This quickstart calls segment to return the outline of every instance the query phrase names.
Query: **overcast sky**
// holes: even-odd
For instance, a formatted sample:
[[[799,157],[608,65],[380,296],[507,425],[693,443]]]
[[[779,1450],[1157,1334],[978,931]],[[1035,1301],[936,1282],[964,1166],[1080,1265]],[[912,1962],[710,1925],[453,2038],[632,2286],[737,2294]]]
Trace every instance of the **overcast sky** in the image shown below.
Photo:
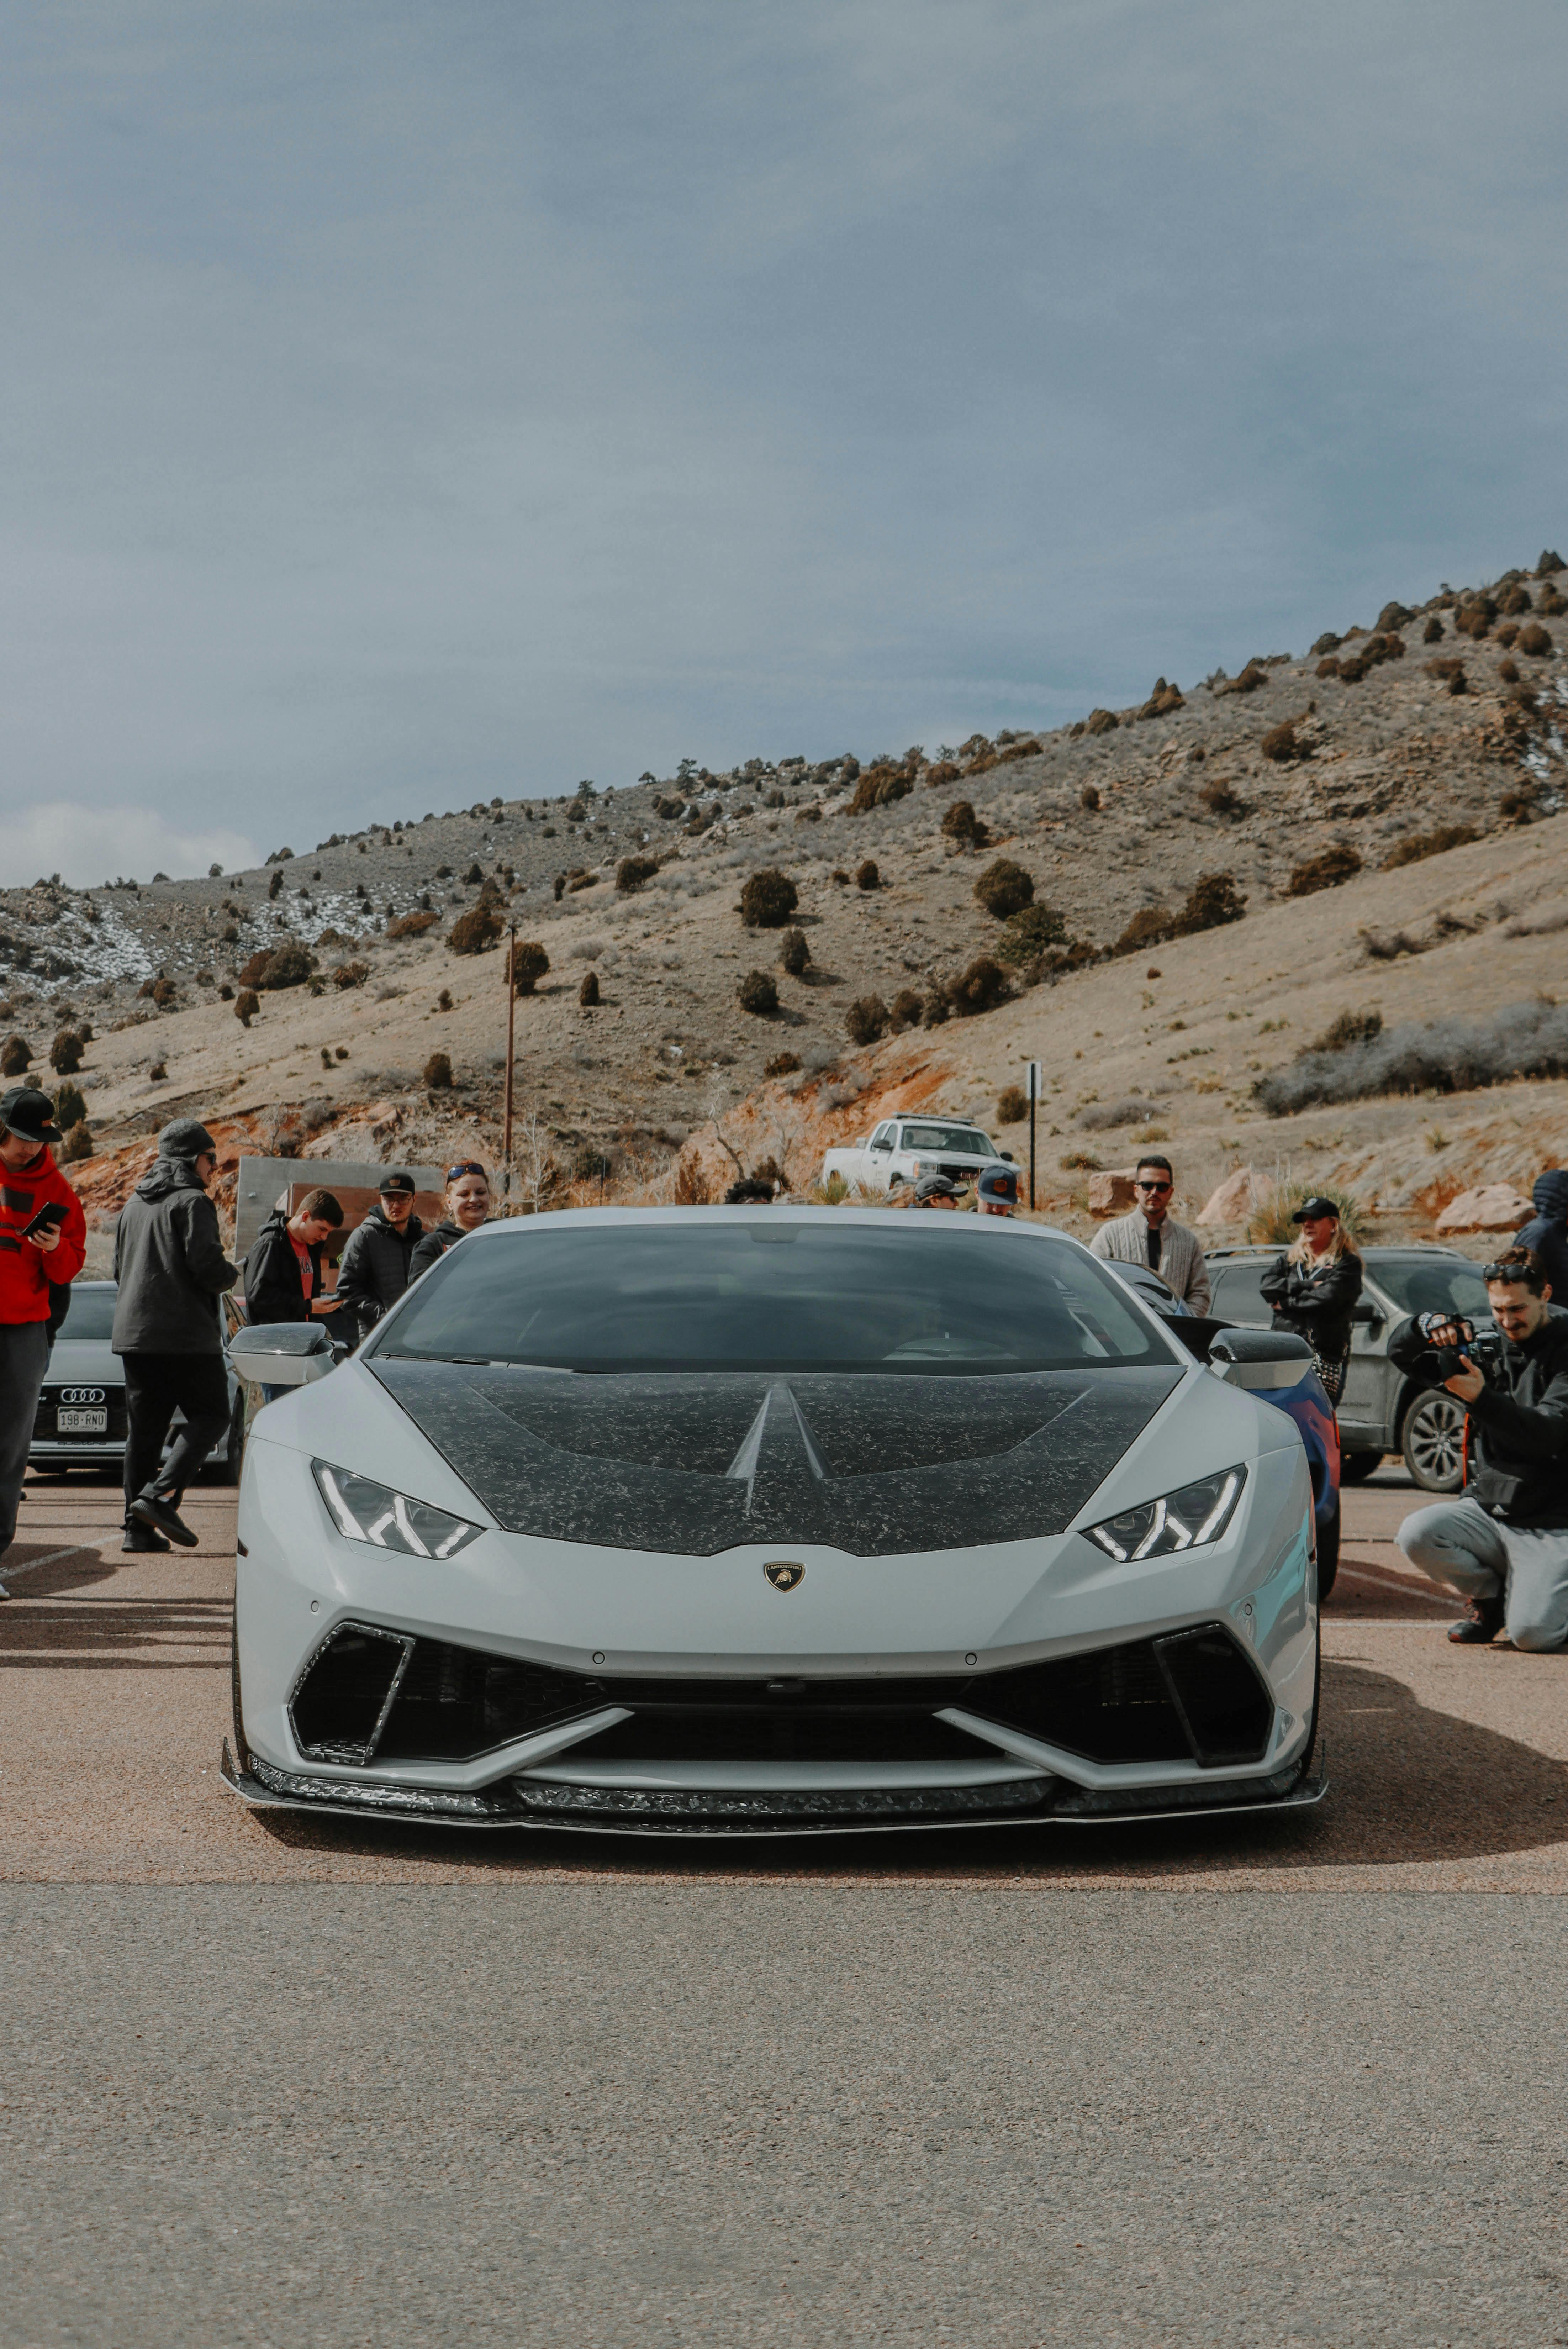
[[[1565,9],[1559,0],[1380,0],[1377,7],[1259,0],[12,0],[0,42],[0,244],[5,342],[0,485],[0,880],[191,870],[391,816],[738,758],[876,750],[1067,719],[1373,617],[1380,603],[1491,575],[1563,540]]]

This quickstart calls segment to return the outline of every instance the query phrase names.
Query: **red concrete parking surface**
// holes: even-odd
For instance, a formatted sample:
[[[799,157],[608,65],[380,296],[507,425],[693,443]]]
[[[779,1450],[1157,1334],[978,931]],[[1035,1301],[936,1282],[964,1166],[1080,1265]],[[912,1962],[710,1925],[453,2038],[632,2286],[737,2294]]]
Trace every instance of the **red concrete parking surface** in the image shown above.
[[[44,1883],[451,1882],[514,1875],[550,1879],[616,1877],[1005,1878],[1088,1886],[1136,1884],[1180,1889],[1562,1890],[1568,1882],[1568,1658],[1452,1649],[1444,1634],[1455,1606],[1404,1561],[1392,1538],[1402,1515],[1423,1499],[1391,1466],[1345,1496],[1346,1537],[1339,1584],[1325,1613],[1324,1724],[1333,1793],[1315,1815],[1274,1822],[1215,1821],[1143,1829],[1047,1829],[714,1848],[518,1835],[471,1840],[459,1833],[252,1817],[223,1788],[216,1767],[226,1724],[235,1496],[226,1487],[201,1487],[187,1506],[201,1547],[148,1557],[120,1554],[118,1489],[81,1478],[30,1478],[17,1540],[3,1570],[13,1596],[0,1610],[0,1878]]]

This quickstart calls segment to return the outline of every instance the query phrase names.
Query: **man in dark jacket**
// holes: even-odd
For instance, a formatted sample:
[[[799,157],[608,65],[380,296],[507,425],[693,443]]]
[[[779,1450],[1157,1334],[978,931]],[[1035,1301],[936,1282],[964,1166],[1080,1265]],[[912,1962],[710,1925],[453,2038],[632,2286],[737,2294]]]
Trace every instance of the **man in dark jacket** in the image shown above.
[[[1547,1170],[1536,1179],[1532,1190],[1536,1216],[1517,1234],[1514,1246],[1528,1248],[1535,1257],[1560,1308],[1568,1305],[1568,1169]]]
[[[410,1264],[415,1247],[423,1236],[423,1225],[412,1212],[416,1186],[410,1174],[396,1171],[382,1177],[378,1189],[378,1202],[351,1236],[343,1254],[336,1293],[340,1303],[351,1312],[363,1337],[403,1295],[410,1280]]]
[[[324,1292],[324,1250],[334,1231],[340,1229],[344,1219],[341,1203],[329,1191],[320,1189],[311,1192],[291,1216],[280,1206],[268,1216],[245,1260],[245,1299],[252,1324],[299,1321],[338,1312],[338,1299]]]
[[[220,1320],[220,1299],[240,1276],[223,1253],[216,1208],[205,1194],[217,1164],[216,1144],[199,1121],[181,1118],[165,1126],[158,1136],[159,1157],[121,1211],[116,1233],[114,1271],[118,1290],[111,1343],[124,1363],[129,1423],[124,1475],[126,1551],[162,1550],[170,1539],[192,1547],[200,1538],[177,1514],[185,1488],[228,1429],[230,1402]],[[166,1464],[159,1465],[176,1407],[185,1418]]]
[[[1470,1415],[1469,1487],[1461,1497],[1415,1512],[1399,1526],[1397,1541],[1414,1564],[1459,1590],[1470,1601],[1469,1615],[1449,1631],[1456,1643],[1489,1643],[1504,1628],[1516,1649],[1558,1650],[1568,1637],[1568,1314],[1551,1309],[1550,1286],[1530,1252],[1515,1249],[1485,1269],[1489,1303],[1500,1337],[1484,1347],[1471,1344],[1455,1323],[1438,1315],[1421,1315],[1388,1346],[1390,1357],[1424,1386],[1443,1386],[1465,1403]]]

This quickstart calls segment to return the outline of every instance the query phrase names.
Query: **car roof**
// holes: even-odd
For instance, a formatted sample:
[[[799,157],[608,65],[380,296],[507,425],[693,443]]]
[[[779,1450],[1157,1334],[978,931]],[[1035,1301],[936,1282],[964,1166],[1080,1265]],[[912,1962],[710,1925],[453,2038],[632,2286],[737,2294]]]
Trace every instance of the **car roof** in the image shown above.
[[[1412,1241],[1404,1243],[1370,1244],[1358,1251],[1364,1261],[1386,1261],[1391,1258],[1444,1257],[1468,1262],[1475,1260],[1465,1257],[1463,1251],[1441,1244]],[[1205,1258],[1211,1263],[1278,1255],[1284,1242],[1267,1242],[1205,1249]]]

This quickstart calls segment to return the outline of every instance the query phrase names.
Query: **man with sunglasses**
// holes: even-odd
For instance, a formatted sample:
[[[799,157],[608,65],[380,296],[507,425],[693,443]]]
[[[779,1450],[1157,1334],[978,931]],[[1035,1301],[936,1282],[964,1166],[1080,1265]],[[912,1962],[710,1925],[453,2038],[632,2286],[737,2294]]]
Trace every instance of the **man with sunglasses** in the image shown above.
[[[1552,1288],[1532,1251],[1516,1247],[1483,1270],[1496,1337],[1444,1314],[1422,1313],[1388,1344],[1388,1356],[1424,1387],[1444,1387],[1465,1404],[1469,1416],[1468,1485],[1462,1495],[1415,1512],[1400,1525],[1396,1539],[1413,1564],[1458,1590],[1470,1602],[1468,1614],[1448,1634],[1456,1644],[1490,1644],[1504,1628],[1515,1649],[1541,1651],[1561,1649],[1568,1636],[1568,1314],[1552,1308]]]
[[[1109,1260],[1150,1266],[1196,1316],[1209,1315],[1212,1288],[1202,1248],[1195,1234],[1169,1215],[1174,1180],[1170,1160],[1161,1155],[1144,1155],[1135,1168],[1135,1188],[1139,1204],[1130,1214],[1103,1225],[1090,1242],[1091,1252]]]

